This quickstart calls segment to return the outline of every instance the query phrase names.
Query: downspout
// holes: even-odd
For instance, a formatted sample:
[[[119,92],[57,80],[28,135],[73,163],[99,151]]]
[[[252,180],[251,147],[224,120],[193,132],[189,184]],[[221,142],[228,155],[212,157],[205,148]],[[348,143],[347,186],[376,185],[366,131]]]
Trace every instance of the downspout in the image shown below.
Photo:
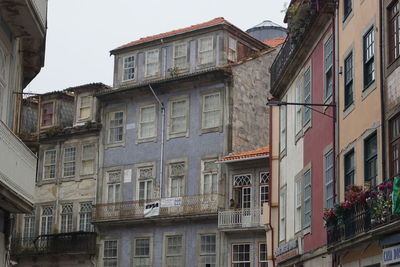
[[[271,234],[272,256],[271,254],[272,262],[272,266],[275,266],[274,249],[274,229],[272,226],[272,191],[273,193],[272,186],[273,175],[272,168],[273,170],[272,163],[273,159],[272,161],[273,156],[272,151],[272,143],[273,145],[272,136],[272,124],[273,118],[272,114],[273,108],[272,106],[269,106],[269,149],[270,153],[269,162],[269,170],[270,174],[269,185],[270,191],[269,189],[269,194],[268,198],[270,203],[269,208],[269,223]]]
[[[384,106],[385,102],[384,97],[385,97],[384,84],[384,74],[385,70],[384,65],[385,60],[384,59],[384,54],[383,49],[384,51],[383,40],[384,36],[383,31],[383,22],[382,24],[383,16],[383,5],[382,0],[380,0],[379,3],[379,30],[380,40],[379,44],[380,58],[380,90],[381,120],[381,135],[382,157],[382,180],[383,182],[386,178],[386,168],[385,164],[386,160],[386,147],[385,142],[386,138],[385,137],[386,133],[385,124],[385,111]]]
[[[160,176],[159,178],[160,182],[160,198],[162,198],[163,186],[162,188],[163,182],[163,167],[164,155],[163,157],[164,151],[164,137],[165,117],[165,109],[164,105],[160,100],[153,89],[150,83],[149,86],[149,87],[152,93],[158,102],[160,106],[161,112],[161,139],[160,158],[160,172],[159,170]]]

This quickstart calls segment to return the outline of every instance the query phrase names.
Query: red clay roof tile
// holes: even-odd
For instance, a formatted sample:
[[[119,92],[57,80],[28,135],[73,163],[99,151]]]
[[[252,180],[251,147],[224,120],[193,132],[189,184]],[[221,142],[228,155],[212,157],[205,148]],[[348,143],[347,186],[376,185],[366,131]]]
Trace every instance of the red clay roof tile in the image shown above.
[[[285,42],[285,38],[272,38],[274,39],[265,40],[261,41],[265,44],[269,46],[274,48],[275,47],[276,47]]]
[[[242,159],[248,159],[260,157],[265,156],[265,157],[269,155],[269,148],[270,147],[266,146],[258,149],[245,152],[238,153],[234,154],[231,154],[217,161],[218,162],[224,162]]]

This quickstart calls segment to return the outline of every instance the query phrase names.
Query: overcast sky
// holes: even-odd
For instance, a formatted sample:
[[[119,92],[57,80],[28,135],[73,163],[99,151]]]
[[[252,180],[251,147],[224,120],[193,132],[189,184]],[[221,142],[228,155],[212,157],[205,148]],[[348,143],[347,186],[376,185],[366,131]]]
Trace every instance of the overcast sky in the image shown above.
[[[24,92],[35,92],[42,93],[94,82],[101,82],[112,86],[113,58],[109,55],[109,51],[125,43],[147,36],[185,27],[210,20],[217,17],[223,17],[242,30],[246,30],[267,19],[283,26],[283,14],[284,4],[289,0],[164,0],[49,0],[48,13],[48,25],[45,58],[45,65],[37,76],[26,88]]]

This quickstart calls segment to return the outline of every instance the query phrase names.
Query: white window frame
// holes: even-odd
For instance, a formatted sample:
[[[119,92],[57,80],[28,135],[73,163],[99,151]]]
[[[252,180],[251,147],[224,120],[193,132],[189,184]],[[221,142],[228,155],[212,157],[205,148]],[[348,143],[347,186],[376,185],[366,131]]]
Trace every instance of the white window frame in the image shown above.
[[[94,143],[85,143],[87,144],[82,144],[81,159],[81,167],[80,174],[83,175],[91,175],[95,173],[95,168],[96,168],[95,164],[96,154],[96,144]],[[92,162],[92,171],[89,173],[84,173],[84,162]],[[84,152],[86,147],[93,147],[93,155],[92,155],[89,157],[85,157],[85,156]]]
[[[303,125],[303,107],[300,105],[296,105],[295,108],[295,118],[296,122],[295,127],[295,135],[297,135],[301,132]],[[296,84],[295,92],[296,94],[296,101],[297,103],[301,103],[303,101],[302,94],[302,89],[301,84],[302,80],[300,79]]]
[[[269,182],[270,178],[271,180],[270,174],[268,171],[264,171],[259,173],[259,179],[260,177],[259,183],[260,205],[260,207],[262,207],[264,203],[269,203]],[[263,179],[263,175],[264,175],[268,176],[267,181],[268,182],[265,182],[261,179]],[[265,196],[263,200],[263,194],[265,194],[266,192],[266,198]],[[264,188],[266,190],[263,192]]]
[[[286,238],[286,201],[287,197],[286,196],[286,188],[281,188],[280,192],[279,207],[280,208],[279,213],[279,241],[284,241]]]
[[[188,42],[178,42],[180,43],[175,43],[173,47],[173,65],[175,69],[176,67],[178,72],[182,71],[187,70],[189,65],[188,62]],[[177,57],[177,54],[179,47],[184,47],[185,53],[184,54],[186,55],[178,55]],[[180,58],[184,58],[184,62],[185,62],[183,65],[177,64],[177,59],[182,59]]]
[[[303,219],[303,229],[305,229],[311,227],[312,213],[312,176],[311,169],[308,169],[304,171],[303,178],[303,211],[302,215]],[[310,190],[310,196],[306,196],[306,191],[309,186]],[[310,206],[310,210],[306,210],[306,203],[309,202]],[[306,182],[306,176],[309,175],[309,183]],[[307,218],[308,216],[309,220],[308,222]]]
[[[78,219],[79,231],[89,232],[93,232],[94,231],[93,226],[91,223],[92,219],[92,212],[93,206],[91,202],[81,202],[80,205],[79,215]],[[86,209],[85,210],[85,206],[87,206],[90,208]]]
[[[42,206],[40,212],[40,224],[39,231],[40,235],[49,234],[51,234],[53,229],[53,225],[54,211],[55,211],[53,206]],[[45,209],[51,209],[51,214],[44,214]],[[43,220],[45,220],[45,229],[43,229]]]
[[[65,233],[72,232],[73,230],[73,203],[64,203],[66,204],[62,204],[60,208],[60,231],[61,233]],[[70,211],[66,211],[64,210],[69,208],[66,206],[70,206],[71,208],[71,210]]]
[[[218,266],[217,264],[218,256],[217,258],[218,244],[218,238],[216,233],[199,233],[199,244],[198,242],[199,249],[198,262],[202,265],[200,266],[205,266],[202,264],[208,264],[206,263],[213,264],[215,265],[213,266]],[[213,237],[215,238],[214,249],[215,249],[214,252],[210,251],[203,251],[203,242],[202,244],[203,239],[202,238],[204,237]],[[206,260],[210,258],[214,257],[215,260],[214,263],[211,263]],[[209,245],[208,246],[210,247],[212,243],[205,243],[205,246]],[[204,258],[204,262],[203,260]]]
[[[201,161],[201,194],[218,194],[218,187],[220,177],[219,173],[220,173],[218,164],[214,162],[218,159],[207,159]],[[209,184],[210,188],[208,188],[209,192],[206,192],[205,188],[205,184],[206,176],[211,176],[211,183]],[[211,163],[215,164],[216,168],[216,169],[209,170],[205,170],[205,166],[207,163]],[[215,179],[216,179],[215,183],[215,187],[214,188],[213,178],[216,174]]]
[[[125,134],[125,122],[126,120],[125,115],[125,111],[123,110],[116,110],[108,112],[107,117],[107,122],[108,126],[107,133],[108,131],[107,138],[108,144],[117,144],[122,143],[124,142]],[[117,113],[122,113],[122,123],[116,126],[111,126],[111,115]],[[122,135],[121,140],[113,140],[111,139],[111,135],[112,129],[118,129],[116,128],[121,128],[122,132]]]
[[[164,236],[164,254],[163,261],[166,267],[167,265],[168,267],[168,263],[167,261],[168,257],[180,257],[181,266],[184,266],[185,258],[185,235],[182,233],[165,233]],[[179,237],[181,238],[181,248],[180,253],[169,253],[168,242],[168,238]]]
[[[134,236],[133,241],[133,251],[132,256],[133,254],[133,266],[143,266],[140,261],[143,259],[148,259],[148,265],[146,263],[146,266],[153,266],[152,264],[153,250],[153,238],[151,234],[144,234],[142,235]],[[138,255],[137,252],[137,240],[145,240],[146,238],[149,242],[149,254],[147,255]]]
[[[231,37],[228,37],[228,55],[227,57],[229,61],[236,62],[237,60],[237,40]]]
[[[296,233],[302,230],[303,229],[302,224],[303,226],[302,213],[303,196],[302,198],[303,191],[303,188],[302,177],[299,177],[295,179],[295,219],[294,217],[295,233]]]
[[[119,258],[118,260],[119,250],[119,241],[116,239],[111,240],[112,239],[108,240],[104,240],[103,245],[103,255],[102,260],[103,266],[109,266],[104,262],[108,260],[115,261],[116,261],[116,266],[120,265],[119,264]],[[115,251],[116,251],[116,255],[112,255],[111,257],[106,257],[105,253],[106,251],[106,243],[108,242],[115,242],[116,246]],[[113,249],[115,248],[110,248]]]
[[[311,66],[308,66],[305,70],[303,74],[303,102],[306,103],[312,103],[312,73]],[[307,126],[311,121],[312,119],[312,110],[308,107],[304,106],[303,115],[303,127]],[[307,84],[305,78],[307,73],[309,73],[309,81]],[[308,94],[306,94],[306,89],[308,86],[309,90]],[[306,117],[306,113],[307,115],[309,111],[309,117]]]
[[[185,136],[189,136],[189,97],[187,96],[182,96],[177,98],[173,98],[168,101],[168,106],[169,110],[168,115],[169,115],[168,124],[168,138],[172,138]],[[176,116],[178,115],[173,114],[173,107],[174,103],[179,102],[183,102],[181,101],[185,101],[184,106],[184,114],[182,115]],[[181,131],[173,131],[174,120],[179,119],[179,118],[183,118],[185,126],[183,130]]]
[[[333,208],[334,202],[334,190],[333,185],[334,185],[333,181],[334,177],[334,161],[333,150],[331,149],[326,153],[324,155],[324,180],[325,184],[324,205],[325,208]],[[332,164],[328,165],[328,159],[329,155],[331,158],[331,163]],[[330,187],[331,185],[331,196],[329,196],[328,188]],[[330,172],[331,178],[331,180],[328,180],[328,172]],[[330,200],[332,202],[330,206],[329,204]]]
[[[86,120],[90,118],[92,113],[92,109],[93,97],[90,95],[81,95],[83,96],[79,96],[79,100],[78,117],[78,121]],[[84,117],[82,117],[82,110],[85,109],[89,109],[89,111],[88,116]],[[84,98],[89,99],[89,103],[88,103],[84,105],[83,100]]]
[[[135,68],[136,62],[136,55],[127,55],[122,58],[122,80],[123,82],[130,81],[134,81],[136,78],[136,66]],[[132,59],[132,58],[134,59],[129,62],[126,62],[130,59]],[[128,75],[133,75],[133,77],[132,78]],[[133,69],[133,72],[130,71]],[[130,62],[134,61],[133,62],[133,63]]]
[[[250,264],[251,267],[252,265],[252,257],[253,259],[252,250],[252,244],[243,242],[245,243],[232,243],[231,246],[231,262],[233,267],[236,264],[240,264],[238,265],[245,264]],[[248,261],[244,260],[240,260],[240,259],[236,261],[234,259],[234,246],[248,246],[248,252],[244,251],[245,253],[249,255],[248,259],[249,259]]]
[[[287,136],[287,108],[285,105],[281,105],[280,108],[280,153],[282,153],[286,150]]]
[[[42,179],[44,180],[48,180],[55,179],[57,175],[57,150],[55,149],[48,149],[50,150],[45,150],[43,156],[43,172]],[[47,163],[46,160],[46,153],[54,152],[55,154],[55,156],[54,163]],[[46,177],[46,167],[50,167],[51,169],[51,166],[54,166],[54,177]]]
[[[187,171],[187,164],[185,160],[178,160],[176,161],[170,162],[168,165],[168,196],[171,197],[181,197],[185,195],[186,193],[185,186],[185,182]],[[179,191],[177,195],[173,195],[172,188],[172,180],[175,179],[180,179],[181,181],[180,187]],[[183,171],[181,175],[173,175],[172,172],[172,166],[176,164],[183,164]]]
[[[259,267],[263,267],[268,265],[268,247],[266,242],[259,242],[258,245],[258,265]],[[264,245],[265,245],[265,259],[262,260],[261,257],[262,253],[261,246]]]
[[[121,201],[122,201],[122,191],[123,193],[122,184],[122,175],[123,171],[120,169],[116,169],[112,170],[109,170],[105,173],[107,173],[107,186],[106,195],[107,203],[117,203]],[[119,172],[120,174],[119,178],[118,178],[114,180],[110,180],[110,173],[116,173]],[[110,187],[112,187],[113,192],[112,196],[112,199],[109,198],[109,195]],[[117,185],[119,185],[118,194],[116,189]]]
[[[213,64],[215,60],[214,43],[214,37],[212,36],[206,36],[208,37],[203,37],[198,39],[198,65],[202,66],[205,65]],[[205,50],[207,49],[202,49],[201,44],[202,41],[207,39],[210,40],[211,38],[211,49]],[[204,53],[210,53],[212,54],[209,61],[201,62],[202,54],[206,54]]]
[[[34,213],[30,213],[32,214],[26,214],[24,215],[23,226],[23,231],[22,233],[25,245],[26,244],[30,244],[35,234],[35,217]]]
[[[70,145],[72,146],[68,146],[64,147],[63,152],[63,166],[62,170],[63,174],[63,177],[73,177],[76,175],[77,167],[76,160],[77,162],[77,150],[76,146]],[[66,161],[66,150],[68,149],[73,149],[74,151],[74,153],[73,160],[70,160]],[[73,164],[73,174],[68,174],[67,176],[65,169],[66,171],[66,165],[68,164]]]
[[[324,43],[324,101],[326,101],[332,96],[333,92],[333,78],[334,80],[333,71],[333,37],[331,34],[326,40]],[[330,87],[327,83],[327,78],[330,73],[331,77],[331,82]],[[330,48],[328,45],[330,41]],[[326,62],[330,59],[330,62]]]
[[[157,136],[157,130],[158,132],[157,125],[157,114],[158,116],[157,109],[157,105],[154,103],[150,103],[152,104],[142,105],[138,107],[138,122],[137,139],[140,141],[150,141],[154,140]],[[154,108],[154,120],[152,121],[143,121],[143,116],[142,118],[143,110],[147,108]],[[153,131],[152,135],[146,136],[142,136],[142,130],[143,124],[151,124],[153,128]]]
[[[146,78],[151,77],[155,77],[159,75],[160,71],[160,49],[151,49],[153,50],[146,51],[145,54],[145,76]],[[149,62],[149,55],[152,53],[157,53],[157,61],[153,62]],[[149,65],[151,65],[152,63],[155,67],[154,68],[156,69],[155,73],[149,73]]]
[[[209,129],[213,129],[218,128],[222,126],[223,116],[223,107],[222,96],[221,92],[211,92],[213,93],[209,93],[202,95],[202,129],[206,129],[205,130]],[[218,108],[211,110],[205,110],[206,100],[205,102],[206,98],[213,95],[218,95],[219,97],[219,108]],[[206,126],[205,123],[206,116],[204,115],[208,112],[219,112],[219,121],[218,125],[216,125]]]

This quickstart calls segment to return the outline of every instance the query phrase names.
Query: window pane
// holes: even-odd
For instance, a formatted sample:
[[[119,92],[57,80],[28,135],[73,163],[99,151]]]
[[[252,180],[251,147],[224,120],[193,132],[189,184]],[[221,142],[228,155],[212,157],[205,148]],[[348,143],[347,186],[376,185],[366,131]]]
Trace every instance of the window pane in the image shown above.
[[[139,138],[145,138],[154,137],[156,133],[155,132],[156,127],[155,122],[156,114],[155,105],[151,105],[151,106],[142,107],[140,110],[140,129]]]
[[[124,73],[123,80],[131,80],[135,78],[134,73],[135,75],[135,68],[134,70],[135,61],[135,57],[133,56],[128,56],[130,57],[125,57],[124,60],[123,68]]]

